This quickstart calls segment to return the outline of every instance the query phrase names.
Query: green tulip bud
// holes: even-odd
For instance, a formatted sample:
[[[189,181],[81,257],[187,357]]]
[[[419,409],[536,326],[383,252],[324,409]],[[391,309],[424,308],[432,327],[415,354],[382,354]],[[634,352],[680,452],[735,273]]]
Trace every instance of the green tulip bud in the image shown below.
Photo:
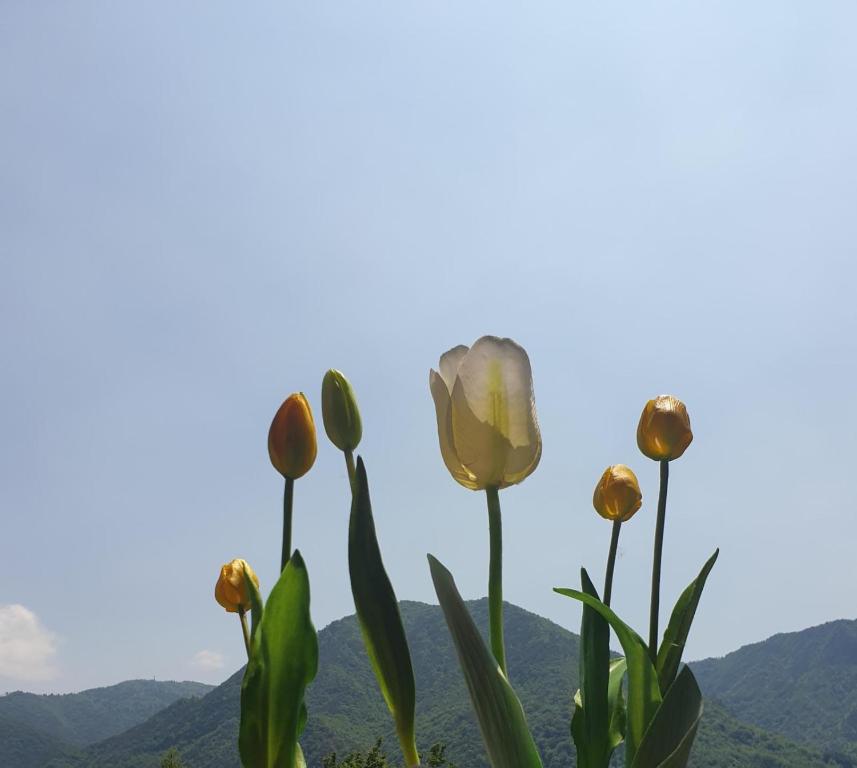
[[[355,394],[348,380],[340,371],[331,368],[324,376],[322,387],[322,411],[324,427],[328,437],[333,444],[342,451],[354,451],[362,438],[362,424]]]

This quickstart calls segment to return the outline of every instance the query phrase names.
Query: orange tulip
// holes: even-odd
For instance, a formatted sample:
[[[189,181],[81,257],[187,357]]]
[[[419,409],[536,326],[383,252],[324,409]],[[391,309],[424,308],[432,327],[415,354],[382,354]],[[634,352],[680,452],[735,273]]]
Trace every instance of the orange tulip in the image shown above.
[[[608,520],[626,522],[640,509],[642,502],[642,496],[636,476],[630,468],[625,465],[620,464],[608,467],[603,474],[594,491],[593,504],[598,514]]]
[[[251,602],[245,579],[245,573],[259,589],[259,581],[253,570],[244,559],[235,559],[229,563],[223,565],[215,589],[215,600],[229,612],[249,611],[251,607]]]
[[[642,413],[637,432],[637,442],[641,452],[649,458],[659,461],[670,461],[680,457],[692,441],[693,437],[688,414],[684,403],[671,395],[662,395],[648,401]]]
[[[299,478],[308,472],[313,465],[317,454],[316,431],[311,409],[304,393],[297,393],[287,397],[275,415],[269,431],[268,444],[270,460],[275,469],[285,477],[293,480]]]

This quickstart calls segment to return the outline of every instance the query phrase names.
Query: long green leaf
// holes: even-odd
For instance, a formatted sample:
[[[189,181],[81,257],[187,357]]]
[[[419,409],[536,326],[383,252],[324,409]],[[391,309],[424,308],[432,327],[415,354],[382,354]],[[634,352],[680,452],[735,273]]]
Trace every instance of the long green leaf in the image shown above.
[[[296,550],[270,594],[263,614],[253,635],[251,653],[242,684],[239,747],[242,763],[245,768],[296,768],[299,764],[298,737],[305,721],[304,691],[316,674],[318,662],[318,641],[309,613],[310,595],[308,574],[300,553]]]
[[[607,737],[609,749],[605,765],[609,765],[610,758],[615,750],[624,740],[626,717],[625,703],[622,693],[622,685],[627,669],[624,657],[611,660],[610,665],[608,689],[608,711],[610,715]],[[575,706],[571,724],[571,730],[577,751],[577,768],[586,768],[588,758],[585,748],[581,750],[580,745],[584,744],[586,714],[583,708],[581,691],[578,689],[574,697]]]
[[[689,667],[685,666],[667,692],[637,751],[631,768],[686,768],[693,742],[703,711],[703,702],[701,692]]]
[[[357,614],[365,647],[384,699],[393,717],[399,741],[408,766],[419,766],[415,736],[415,683],[410,653],[395,593],[384,567],[376,535],[370,500],[367,475],[362,459],[358,458],[350,518],[348,555],[351,586]]]
[[[554,588],[555,592],[580,601],[596,610],[612,627],[625,653],[628,673],[627,719],[625,738],[626,746],[626,765],[631,765],[636,751],[646,729],[653,718],[661,702],[661,698],[656,670],[649,657],[646,643],[608,607],[595,597],[576,590],[564,588]]]
[[[718,548],[704,565],[696,579],[681,594],[672,612],[657,658],[657,668],[661,693],[665,694],[675,680],[686,642],[706,580],[719,555]]]
[[[572,733],[575,743],[578,768],[607,768],[610,755],[609,739],[608,735],[611,713],[608,709],[608,688],[610,657],[609,650],[610,629],[605,619],[593,609],[584,604],[582,612],[579,663],[579,674],[581,685],[579,701],[575,700],[575,711],[572,723]],[[581,569],[582,591],[598,600],[598,593],[585,570]]]
[[[610,722],[608,730],[608,739],[610,754],[624,741],[626,724],[626,712],[624,698],[622,694],[622,685],[627,669],[625,658],[611,660],[610,667],[608,689],[608,710],[610,714]]]
[[[430,554],[428,558],[435,589],[456,649],[459,661],[477,718],[492,768],[542,768],[540,757],[527,725],[523,709],[514,691],[478,631],[463,602],[450,572]]]

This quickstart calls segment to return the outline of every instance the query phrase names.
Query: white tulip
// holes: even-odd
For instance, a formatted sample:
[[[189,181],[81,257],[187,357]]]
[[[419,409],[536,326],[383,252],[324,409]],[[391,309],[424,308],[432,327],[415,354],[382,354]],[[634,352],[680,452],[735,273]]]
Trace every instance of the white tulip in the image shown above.
[[[513,340],[484,335],[471,347],[457,346],[440,357],[439,371],[430,370],[430,386],[436,409],[440,448],[445,464],[455,480],[469,489],[503,488],[521,482],[537,467],[541,454],[541,440],[535,409],[531,368],[526,351]]]

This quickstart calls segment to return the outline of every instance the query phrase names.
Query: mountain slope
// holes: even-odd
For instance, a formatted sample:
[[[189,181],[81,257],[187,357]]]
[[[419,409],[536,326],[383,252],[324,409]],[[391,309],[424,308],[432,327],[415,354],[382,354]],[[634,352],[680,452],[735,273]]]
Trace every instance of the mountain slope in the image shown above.
[[[703,690],[709,695],[717,697],[740,720],[787,736],[795,740],[857,755],[857,621],[838,620],[798,632],[778,634],[763,642],[746,646],[721,658],[694,662],[692,666]]]
[[[52,759],[62,756],[74,757],[78,752],[75,748],[50,735],[24,724],[6,719],[0,715],[0,765],[18,768],[40,768]]]
[[[341,755],[353,749],[369,747],[378,736],[383,736],[388,754],[397,762],[399,754],[388,715],[366,657],[354,615],[331,624],[319,633],[320,671],[308,694],[309,724],[301,740],[311,768],[320,768],[322,757],[333,750]],[[81,759],[59,758],[50,763],[51,768],[158,768],[158,757],[171,746],[177,747],[187,768],[238,768],[236,747],[241,671],[201,699],[178,702],[131,730],[88,748]],[[567,768],[574,765],[568,729],[571,695],[577,683],[578,637],[547,620],[511,605],[506,605],[506,630],[511,680],[519,692],[546,768]],[[482,744],[440,608],[405,601],[401,609],[412,652],[417,682],[418,735],[423,749],[440,740],[448,744],[447,755],[461,768],[487,768]],[[797,746],[783,737],[740,722],[715,700],[709,700],[692,761],[693,768],[821,768],[828,765],[819,748]],[[487,631],[487,600],[467,604],[484,635]]]
[[[87,745],[122,732],[145,720],[180,698],[205,695],[213,686],[192,682],[133,680],[107,687],[91,689],[78,693],[41,695],[19,692],[10,693],[0,697],[0,719],[32,728],[62,743],[79,746]]]

